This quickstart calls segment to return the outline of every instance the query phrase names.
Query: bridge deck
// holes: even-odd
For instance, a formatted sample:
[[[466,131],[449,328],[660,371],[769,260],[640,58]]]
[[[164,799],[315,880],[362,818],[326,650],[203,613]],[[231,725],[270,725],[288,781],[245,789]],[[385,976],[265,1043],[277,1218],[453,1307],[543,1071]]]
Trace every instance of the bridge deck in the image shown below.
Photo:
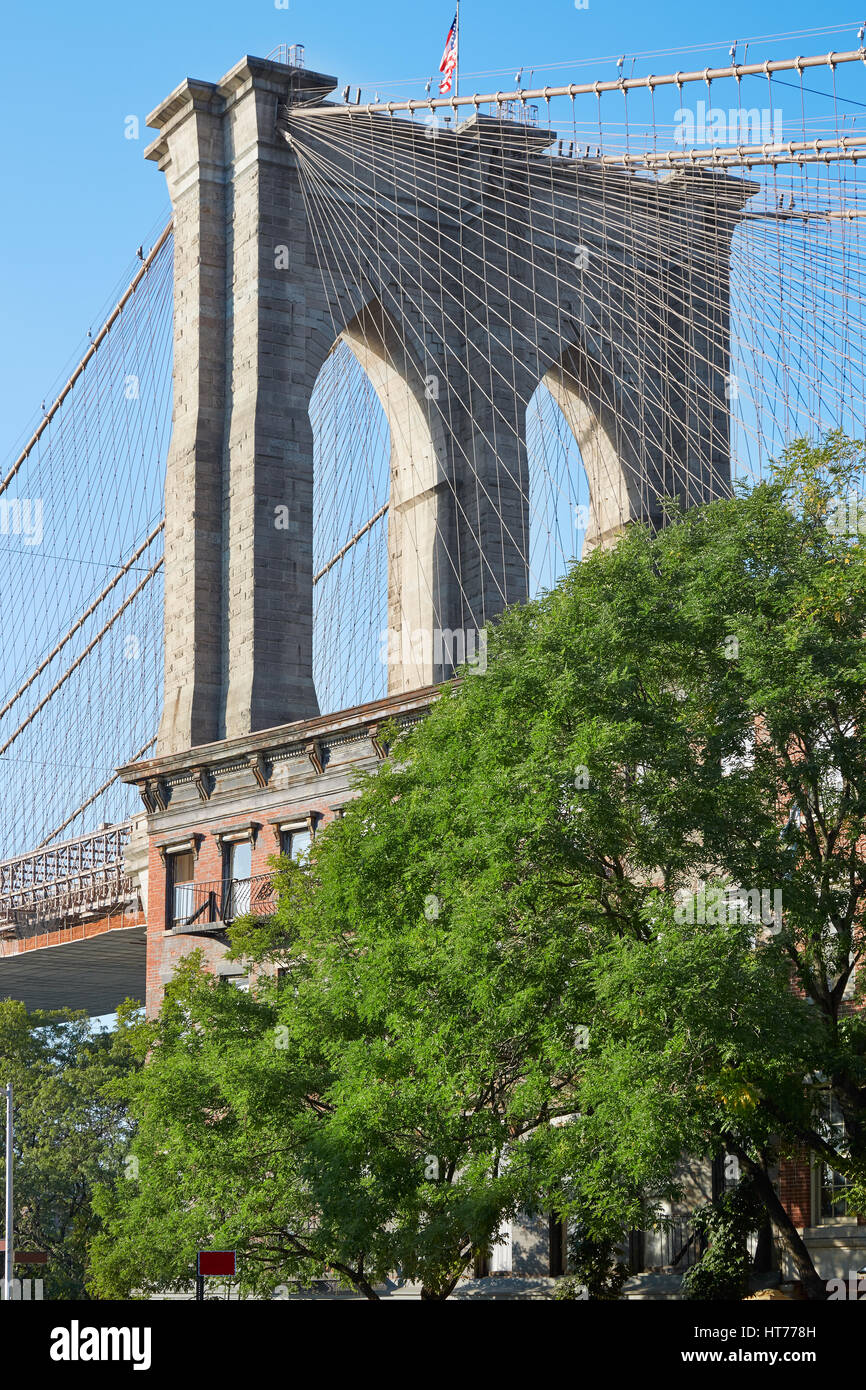
[[[0,863],[0,996],[21,999],[29,1009],[84,1008],[92,1015],[112,1012],[125,997],[144,999],[146,970],[146,924],[137,889],[124,870],[123,855],[131,833],[132,822],[123,822],[57,845],[45,847]]]

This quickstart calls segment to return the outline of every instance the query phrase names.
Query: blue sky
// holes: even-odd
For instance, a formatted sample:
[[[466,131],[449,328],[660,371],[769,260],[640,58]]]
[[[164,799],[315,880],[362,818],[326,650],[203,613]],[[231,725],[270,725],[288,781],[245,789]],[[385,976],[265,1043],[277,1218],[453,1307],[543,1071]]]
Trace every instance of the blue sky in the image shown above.
[[[18,4],[4,18],[5,176],[9,210],[0,223],[0,253],[5,331],[2,336],[3,453],[9,457],[78,353],[115,288],[119,288],[139,246],[168,211],[163,176],[141,156],[150,137],[143,117],[187,75],[216,80],[246,52],[264,56],[279,43],[304,42],[309,66],[364,86],[365,94],[422,95],[424,80],[436,69],[454,9],[453,0],[408,4],[403,0],[289,0],[289,8],[277,8],[282,0],[152,0],[147,7],[87,0],[71,5],[49,0],[35,7]],[[587,9],[575,9],[574,0],[463,0],[461,22],[463,90],[509,87],[518,66],[564,64],[542,82],[615,74],[615,56],[701,45],[704,52],[672,65],[687,67],[725,59],[732,40],[836,25],[836,19],[799,0],[741,0],[710,10],[683,3],[640,4],[590,0]],[[836,33],[782,44],[755,44],[749,57],[854,47],[858,21],[841,14]],[[141,120],[141,139],[125,139],[125,119],[132,114]],[[634,72],[666,71],[671,64],[639,58]],[[577,64],[600,58],[591,73]],[[500,76],[473,80],[472,73]]]

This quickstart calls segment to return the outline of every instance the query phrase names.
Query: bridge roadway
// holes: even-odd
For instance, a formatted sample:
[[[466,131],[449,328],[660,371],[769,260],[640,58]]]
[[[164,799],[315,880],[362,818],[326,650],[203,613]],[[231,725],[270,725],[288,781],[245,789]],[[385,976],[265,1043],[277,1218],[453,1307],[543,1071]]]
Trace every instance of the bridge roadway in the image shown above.
[[[69,1007],[95,1015],[113,1012],[126,996],[144,1001],[146,972],[146,920],[139,890],[124,869],[123,857],[134,825],[129,821],[0,862],[0,998],[21,999],[30,1010]]]

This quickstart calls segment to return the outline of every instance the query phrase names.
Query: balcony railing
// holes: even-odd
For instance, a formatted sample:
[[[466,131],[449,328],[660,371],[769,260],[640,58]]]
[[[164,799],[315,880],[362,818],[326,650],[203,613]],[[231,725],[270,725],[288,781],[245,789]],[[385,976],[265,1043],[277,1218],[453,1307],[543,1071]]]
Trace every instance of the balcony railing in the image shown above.
[[[250,915],[260,917],[271,916],[277,908],[273,874],[261,874],[249,878],[227,881],[219,880],[199,883],[179,884],[175,886],[173,906],[173,928],[177,931],[202,931],[224,926],[243,916]]]

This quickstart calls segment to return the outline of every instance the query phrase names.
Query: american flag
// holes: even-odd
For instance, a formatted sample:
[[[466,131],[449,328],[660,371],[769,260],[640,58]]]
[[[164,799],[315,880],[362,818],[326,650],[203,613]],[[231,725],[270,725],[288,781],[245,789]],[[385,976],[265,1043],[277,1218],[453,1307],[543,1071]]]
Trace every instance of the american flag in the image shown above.
[[[458,59],[457,17],[455,13],[455,18],[449,31],[439,71],[444,74],[439,87],[440,94],[445,95],[451,91],[453,76]]]

